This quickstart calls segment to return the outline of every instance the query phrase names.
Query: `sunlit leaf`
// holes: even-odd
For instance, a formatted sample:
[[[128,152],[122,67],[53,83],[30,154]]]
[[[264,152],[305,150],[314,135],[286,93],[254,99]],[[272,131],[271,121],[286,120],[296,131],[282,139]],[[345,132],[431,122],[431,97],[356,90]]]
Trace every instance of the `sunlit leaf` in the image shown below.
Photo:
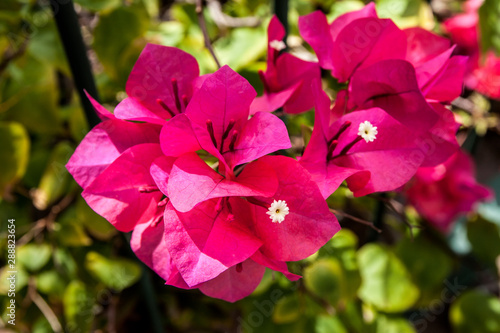
[[[94,315],[93,312],[93,307],[95,302],[95,298],[87,288],[84,283],[78,280],[74,280],[68,285],[64,293],[63,299],[64,309],[64,313],[67,324],[67,330],[71,332],[72,331],[80,330],[83,332],[89,332],[91,327]]]
[[[500,332],[500,300],[492,295],[489,295],[479,291],[468,291],[459,298],[456,302],[452,304],[450,311],[450,320],[456,333],[493,333]]]
[[[20,124],[12,122],[2,122],[0,125],[0,142],[2,143],[0,146],[0,160],[3,161],[0,165],[0,198],[2,198],[7,188],[22,177],[25,173],[29,157],[29,149],[30,143],[28,135],[24,127]]]
[[[128,259],[118,258],[109,259],[95,252],[88,252],[85,261],[85,266],[91,274],[108,287],[118,291],[120,291],[132,285],[138,281],[141,275],[141,267],[136,263]]]
[[[380,310],[391,313],[404,311],[411,307],[417,300],[419,296],[419,290],[416,285],[412,282],[409,274],[402,262],[388,249],[382,245],[374,244],[368,244],[359,250],[358,255],[359,267],[362,279],[362,283],[357,295],[365,302],[374,306]]]
[[[51,256],[51,249],[50,245],[45,243],[40,244],[32,243],[27,244],[17,248],[17,260],[20,265],[30,271],[33,272],[37,271],[47,264]]]

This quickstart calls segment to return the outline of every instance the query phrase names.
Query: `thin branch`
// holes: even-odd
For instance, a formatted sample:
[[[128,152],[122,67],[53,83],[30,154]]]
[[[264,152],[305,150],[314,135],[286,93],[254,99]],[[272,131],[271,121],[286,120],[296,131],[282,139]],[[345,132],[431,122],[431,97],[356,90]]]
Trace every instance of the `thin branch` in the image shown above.
[[[18,240],[17,244],[20,246],[25,244],[35,237],[54,221],[58,214],[68,207],[72,202],[75,197],[71,194],[66,196],[59,202],[53,206],[47,216],[36,221],[31,229]]]
[[[219,69],[221,66],[219,61],[215,54],[214,50],[209,38],[206,25],[205,19],[203,13],[203,0],[197,0],[196,3],[196,11],[200,28],[202,31],[204,37],[205,47],[208,49],[217,65]]]
[[[378,228],[371,222],[354,216],[346,213],[344,212],[339,211],[330,208],[330,211],[335,214],[338,215],[348,218],[352,220],[361,224],[369,226],[371,228],[377,232],[381,234],[382,230]]]
[[[207,8],[213,20],[218,27],[221,28],[232,27],[230,28],[239,27],[255,27],[259,26],[261,22],[260,18],[251,16],[249,17],[233,17],[226,14],[222,11],[222,7],[220,2],[216,0],[207,0]]]
[[[57,317],[53,311],[50,307],[45,301],[36,291],[35,286],[34,288],[35,283],[33,279],[30,282],[30,286],[28,292],[29,296],[45,317],[49,323],[53,331],[57,333],[63,332],[62,327]]]

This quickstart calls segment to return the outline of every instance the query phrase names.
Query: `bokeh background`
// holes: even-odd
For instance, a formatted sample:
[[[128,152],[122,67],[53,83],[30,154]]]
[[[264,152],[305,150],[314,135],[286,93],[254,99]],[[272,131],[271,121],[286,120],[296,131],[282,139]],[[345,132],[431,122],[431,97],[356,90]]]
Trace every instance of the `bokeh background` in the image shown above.
[[[204,296],[198,290],[186,291],[168,286],[136,258],[128,245],[129,235],[120,233],[88,207],[80,195],[81,190],[64,167],[75,148],[90,128],[55,23],[51,6],[66,5],[68,1],[1,0],[0,6],[0,332],[309,332],[408,333],[415,332],[500,333],[500,208],[498,200],[479,204],[477,210],[458,218],[450,235],[435,231],[398,192],[355,199],[345,186],[328,199],[330,206],[338,212],[342,230],[316,254],[302,261],[290,264],[290,270],[304,276],[297,282],[290,282],[280,275],[267,271],[259,287],[250,297],[232,304]],[[99,100],[111,110],[125,95],[124,88],[129,73],[143,47],[149,42],[181,48],[197,58],[202,74],[213,72],[217,67],[204,44],[193,1],[145,0],[74,0],[74,6],[86,49],[80,56],[89,58]],[[363,1],[305,0],[276,1],[248,0],[210,1],[203,4],[208,34],[219,59],[247,78],[260,94],[263,88],[257,71],[265,69],[267,43],[266,26],[276,9],[289,18],[288,44],[292,53],[307,59],[314,56],[298,34],[297,18],[320,8],[331,20],[344,12],[362,8]],[[493,98],[466,88],[462,97],[452,104],[456,119],[462,124],[458,134],[459,140],[474,158],[479,181],[491,187],[500,199],[500,103]],[[462,12],[465,3],[455,0],[379,0],[377,6],[379,16],[392,18],[401,28],[419,26],[446,35],[441,22]],[[480,12],[482,53],[500,50],[500,0],[486,0]],[[16,326],[8,325],[9,284],[7,240],[9,219],[16,219]],[[285,118],[294,146],[289,153],[293,156],[300,152],[313,124],[313,112]],[[384,231],[380,234],[351,217],[374,222]]]

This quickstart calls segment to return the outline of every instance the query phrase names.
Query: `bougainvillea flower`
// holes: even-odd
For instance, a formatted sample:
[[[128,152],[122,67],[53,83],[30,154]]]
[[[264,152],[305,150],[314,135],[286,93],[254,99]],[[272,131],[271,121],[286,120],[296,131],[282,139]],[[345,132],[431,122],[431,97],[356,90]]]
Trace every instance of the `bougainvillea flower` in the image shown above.
[[[136,227],[132,233],[131,246],[136,255],[166,281],[166,284],[185,289],[191,289],[198,288],[205,294],[211,297],[219,298],[230,302],[234,302],[251,294],[261,281],[266,267],[282,273],[293,282],[301,277],[289,272],[285,262],[278,262],[265,257],[260,251],[255,252],[251,257],[230,267],[212,279],[190,287],[183,278],[171,258],[168,251],[167,243],[164,237],[164,223],[155,224],[151,223],[144,223]]]
[[[208,166],[194,154],[189,159],[179,158],[174,162],[170,170],[160,160],[155,162],[151,168],[153,176],[157,183],[162,182],[168,176],[168,186],[157,185],[168,196],[176,214],[183,223],[196,224],[196,220],[183,220],[183,216],[199,215],[197,219],[218,218],[230,223],[235,227],[239,224],[247,224],[239,229],[249,229],[262,242],[261,251],[269,258],[281,261],[299,260],[313,253],[337,231],[339,227],[334,215],[330,212],[310,174],[295,160],[281,156],[265,156],[245,166],[242,172],[231,181],[222,179],[220,175]],[[285,219],[281,223],[273,222],[273,218],[267,213],[274,202],[280,200],[284,201],[288,209]],[[184,182],[189,174],[200,183],[198,188]],[[170,240],[171,244],[180,243],[180,237]],[[200,230],[196,227],[187,227],[186,232],[190,233],[190,229]],[[204,182],[211,185],[204,190]],[[188,246],[185,242],[178,246]],[[203,204],[209,200],[210,204]],[[198,194],[199,189],[203,195]]]
[[[467,57],[452,55],[455,50],[455,45],[451,46],[451,41],[421,28],[411,28],[403,30],[407,37],[407,51],[406,60],[410,62],[415,68],[415,72],[417,81],[422,93],[426,98],[442,102],[450,102],[461,94],[463,79],[466,68]]]
[[[315,125],[311,139],[302,156],[300,162],[313,176],[325,198],[332,194],[345,179],[356,197],[374,192],[394,190],[405,184],[416,172],[421,165],[444,160],[455,152],[458,146],[455,142],[445,141],[450,134],[450,130],[431,131],[408,127],[402,124],[380,108],[374,108],[348,113],[337,119],[331,119],[330,100],[326,94],[318,89],[316,96],[316,116]]]
[[[300,113],[308,110],[312,108],[314,104],[310,97],[312,93],[311,88],[311,81],[320,77],[320,70],[317,63],[302,60],[286,52],[280,53],[286,46],[283,41],[285,34],[285,29],[277,17],[273,16],[268,27],[268,49],[267,68],[265,72],[259,71],[260,78],[264,85],[264,91],[263,96],[256,98],[251,106],[251,114],[261,111],[264,112],[271,112],[283,107],[284,113]]]
[[[480,48],[479,16],[478,11],[483,2],[482,0],[469,0],[464,3],[465,12],[446,20],[443,24],[444,29],[449,33],[452,41],[458,45],[457,53],[469,56],[467,64],[467,71],[464,82],[467,87],[493,98],[500,99],[500,57],[496,56],[493,51],[489,51],[482,55]]]
[[[195,58],[180,49],[152,44],[147,44],[137,60],[127,81],[126,88],[127,97],[117,105],[114,113],[117,118],[126,120],[139,121],[162,124],[168,119],[184,111],[193,93],[194,81],[199,75],[199,69]]]
[[[460,213],[465,213],[471,211],[475,203],[492,197],[492,191],[478,184],[475,179],[473,161],[464,151],[458,151],[445,162],[434,167],[420,168],[413,179],[408,185],[406,189],[406,193],[410,203],[416,208],[419,213],[438,229],[443,232],[448,232],[454,220],[458,217]]]
[[[95,178],[93,182],[84,189],[82,196],[93,210],[105,218],[119,230],[125,232],[130,231],[138,224],[150,221],[157,213],[158,203],[162,200],[163,194],[157,189],[154,181],[150,174],[150,166],[155,159],[162,155],[161,149],[159,144],[146,143],[133,146],[125,151]]]
[[[378,61],[388,59],[404,59],[406,54],[406,35],[389,19],[381,19],[377,17],[374,8],[374,4],[370,4],[361,10],[345,14],[340,17],[331,24],[328,25],[326,15],[318,11],[299,18],[299,29],[302,36],[311,46],[318,57],[320,67],[332,70],[332,75],[341,82],[346,82],[356,70],[370,65]]]
[[[95,108],[98,114],[104,121],[93,128],[85,137],[81,142],[68,162],[66,167],[80,186],[84,189],[90,185],[98,175],[124,152],[129,148],[139,144],[148,143],[159,143],[159,135],[161,127],[157,125],[145,123],[136,123],[125,121],[118,119],[90,96],[87,94],[92,104]]]
[[[163,152],[168,156],[178,156],[182,154],[203,149],[220,160],[220,171],[231,173],[235,166],[249,162],[274,151],[291,147],[286,126],[279,118],[269,113],[259,112],[249,119],[249,107],[256,95],[255,90],[246,80],[227,66],[223,66],[216,73],[207,76],[200,88],[196,91],[184,113],[175,117],[164,125],[160,137]]]

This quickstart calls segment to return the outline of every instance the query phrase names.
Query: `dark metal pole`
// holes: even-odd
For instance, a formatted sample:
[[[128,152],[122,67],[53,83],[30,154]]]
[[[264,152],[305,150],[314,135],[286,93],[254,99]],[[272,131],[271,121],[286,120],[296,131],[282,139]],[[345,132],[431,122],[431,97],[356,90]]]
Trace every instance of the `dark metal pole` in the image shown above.
[[[289,5],[288,0],[274,0],[274,11],[277,17],[283,25],[285,29],[286,34],[283,40],[286,45],[286,40],[289,32],[288,15]]]
[[[60,37],[70,66],[74,82],[79,95],[81,103],[85,113],[89,126],[93,127],[98,124],[100,120],[91,104],[85,95],[84,89],[98,101],[98,96],[89,60],[87,56],[87,51],[81,33],[77,15],[74,9],[72,0],[51,0],[51,6]]]

